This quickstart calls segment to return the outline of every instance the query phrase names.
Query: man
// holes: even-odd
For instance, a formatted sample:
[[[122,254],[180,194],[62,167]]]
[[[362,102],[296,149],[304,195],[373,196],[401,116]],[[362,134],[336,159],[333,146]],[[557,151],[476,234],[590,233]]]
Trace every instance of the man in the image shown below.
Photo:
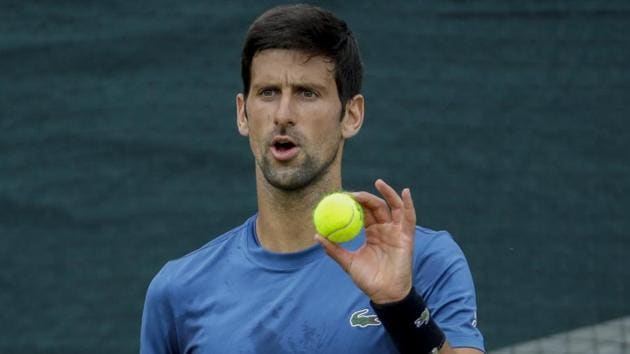
[[[167,263],[150,284],[145,304],[141,333],[141,353],[443,353],[481,353],[484,339],[476,328],[474,286],[465,258],[450,236],[415,226],[416,217],[410,190],[405,188],[400,195],[380,179],[374,185],[383,198],[364,192],[352,193],[365,210],[365,229],[359,237],[343,245],[337,245],[315,234],[311,211],[325,194],[342,190],[341,165],[344,142],[360,130],[364,116],[364,99],[360,92],[362,69],[357,44],[346,24],[327,11],[306,5],[276,7],[261,15],[250,27],[242,53],[242,72],[244,91],[236,96],[237,124],[240,135],[248,137],[255,161],[258,213],[241,225],[182,258]]]

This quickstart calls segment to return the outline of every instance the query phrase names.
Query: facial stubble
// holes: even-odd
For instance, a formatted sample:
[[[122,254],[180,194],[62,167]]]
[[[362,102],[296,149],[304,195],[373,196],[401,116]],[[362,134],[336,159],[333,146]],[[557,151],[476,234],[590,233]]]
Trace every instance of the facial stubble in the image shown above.
[[[291,166],[275,166],[270,158],[267,150],[261,152],[260,158],[256,162],[267,182],[275,188],[286,191],[296,191],[304,189],[318,182],[329,170],[331,165],[337,160],[342,138],[339,132],[334,150],[328,152],[328,149],[322,153],[328,153],[319,160],[301,146],[301,153],[304,154],[304,161],[299,164]]]

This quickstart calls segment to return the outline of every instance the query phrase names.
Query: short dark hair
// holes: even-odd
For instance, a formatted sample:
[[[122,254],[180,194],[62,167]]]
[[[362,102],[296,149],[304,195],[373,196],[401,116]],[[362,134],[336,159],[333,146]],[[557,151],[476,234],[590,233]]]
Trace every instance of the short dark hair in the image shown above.
[[[261,15],[253,22],[248,31],[241,54],[241,73],[245,96],[249,93],[251,78],[251,67],[254,56],[261,51],[268,49],[291,49],[300,51],[313,56],[321,55],[333,61],[335,66],[334,75],[340,101],[344,104],[361,90],[363,68],[360,57],[357,41],[345,22],[336,17],[332,12],[311,5],[300,4],[296,5],[285,5],[272,8]]]

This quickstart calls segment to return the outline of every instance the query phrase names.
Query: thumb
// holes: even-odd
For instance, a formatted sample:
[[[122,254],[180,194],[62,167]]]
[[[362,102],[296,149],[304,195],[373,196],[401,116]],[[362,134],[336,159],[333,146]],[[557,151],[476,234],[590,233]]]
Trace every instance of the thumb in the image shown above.
[[[325,238],[318,234],[315,234],[315,239],[324,249],[327,254],[341,266],[344,271],[348,272],[352,263],[352,258],[353,254],[349,251],[337,244]]]

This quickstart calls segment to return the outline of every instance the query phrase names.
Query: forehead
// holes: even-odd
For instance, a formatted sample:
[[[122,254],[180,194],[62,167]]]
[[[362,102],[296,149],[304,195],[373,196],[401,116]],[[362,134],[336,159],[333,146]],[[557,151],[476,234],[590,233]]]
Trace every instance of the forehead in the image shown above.
[[[294,84],[309,83],[324,86],[335,85],[334,70],[335,66],[331,59],[321,56],[313,56],[301,51],[284,49],[268,49],[260,52],[255,55],[252,61],[251,70],[251,86],[270,83],[277,84]]]

